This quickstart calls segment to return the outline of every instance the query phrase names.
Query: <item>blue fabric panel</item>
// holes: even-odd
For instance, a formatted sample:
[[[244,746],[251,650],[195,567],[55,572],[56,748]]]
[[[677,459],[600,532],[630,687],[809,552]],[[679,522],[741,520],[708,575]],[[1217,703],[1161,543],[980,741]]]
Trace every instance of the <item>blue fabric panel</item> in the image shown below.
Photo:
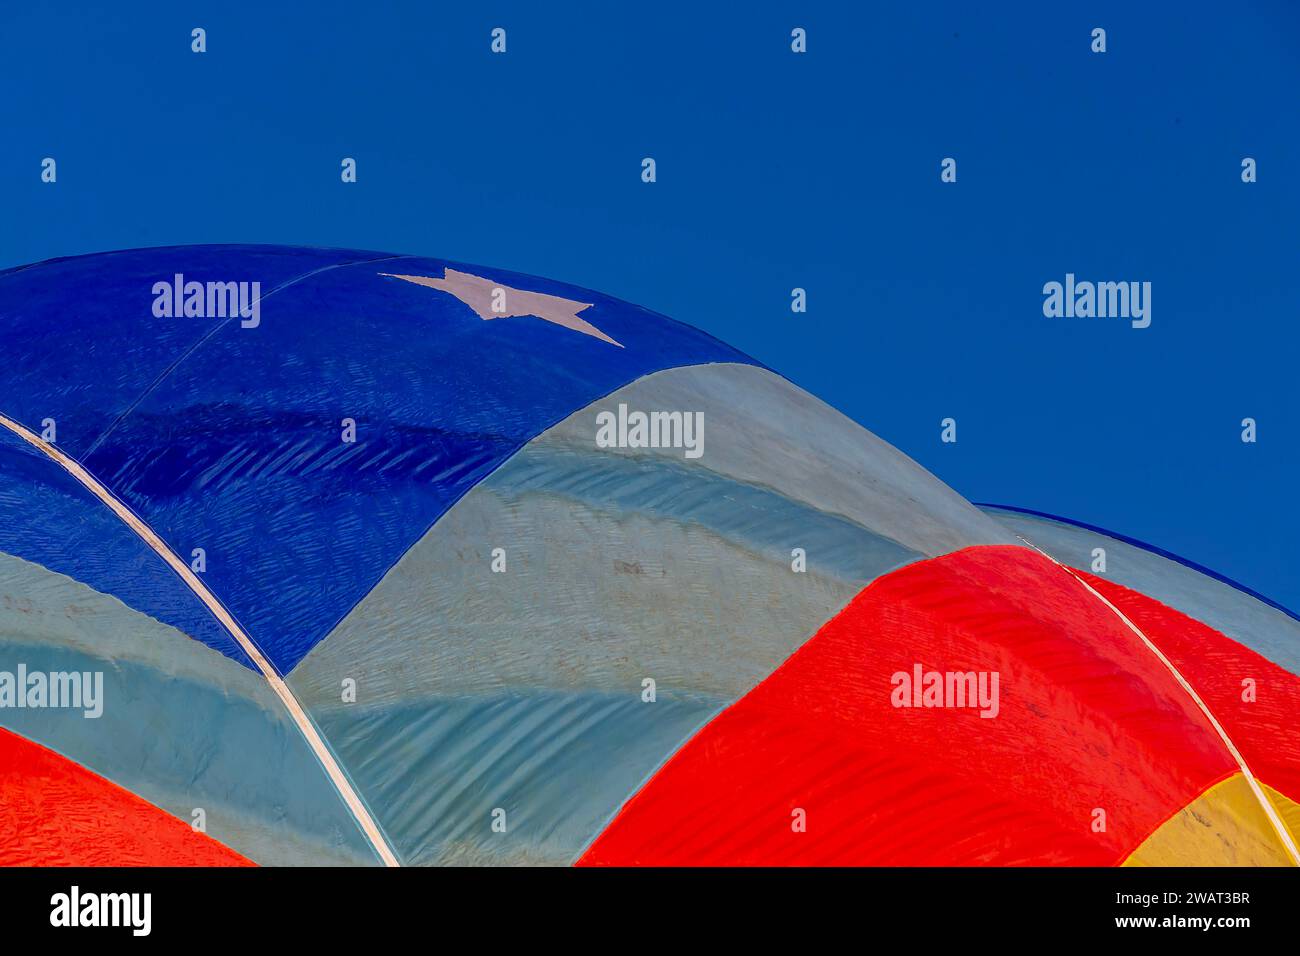
[[[60,466],[5,429],[0,429],[0,550],[75,579],[189,635],[252,668],[244,652],[169,566],[115,515]]]
[[[134,250],[52,260],[0,272],[0,411],[36,430],[45,417],[56,419],[59,445],[78,459],[100,435],[204,336],[224,324],[224,320],[199,318],[161,319],[153,317],[153,285],[182,273],[187,281],[261,281],[263,297],[282,284],[332,264],[379,257],[383,253],[249,246],[195,246]]]
[[[530,691],[485,697],[437,699],[407,706],[330,712],[321,716],[322,727],[340,751],[358,785],[373,805],[383,807],[385,826],[406,865],[569,865],[576,859],[631,794],[697,730],[720,710],[724,703],[704,697],[665,695],[649,706],[632,694],[616,695],[587,692]],[[506,832],[492,831],[493,809],[506,811]]]
[[[7,351],[0,409],[35,429],[46,415],[60,421],[59,444],[131,506],[183,557],[199,546],[207,551],[206,581],[283,674],[291,670],[452,503],[532,437],[578,408],[643,375],[671,366],[750,360],[697,330],[612,298],[554,282],[476,266],[371,253],[248,247],[195,247],[135,251],[42,264],[0,276],[0,315]],[[450,293],[381,275],[387,272],[442,278],[447,266],[512,287],[592,303],[580,317],[623,344],[622,348],[530,315],[485,320]],[[154,317],[152,286],[178,273],[196,281],[262,281],[261,325],[246,329],[236,320]],[[357,421],[356,443],[339,439],[343,418]]]

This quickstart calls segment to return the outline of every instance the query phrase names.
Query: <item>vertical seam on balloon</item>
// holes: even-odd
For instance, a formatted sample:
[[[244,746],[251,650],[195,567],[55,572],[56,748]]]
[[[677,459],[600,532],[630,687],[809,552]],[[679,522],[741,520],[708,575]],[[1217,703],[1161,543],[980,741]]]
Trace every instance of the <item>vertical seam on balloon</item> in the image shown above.
[[[1027,545],[1061,568],[1114,613],[1146,646],[1165,666],[1183,689],[1191,698],[1210,723],[1236,762],[1294,864],[1300,867],[1300,853],[1288,829],[1278,815],[1272,802],[1263,791],[1242,755],[1208,706],[1177,668],[1164,654],[1151,639],[1114,604],[1071,569],[1021,535],[1016,535]]]
[[[379,826],[354,788],[311,719],[283,678],[224,606],[198,578],[193,571],[148,524],[95,478],[78,462],[5,415],[0,414],[0,424],[58,464],[105,505],[142,540],[169,565],[237,642],[261,672],[273,691],[281,701],[338,792],[341,798],[378,855],[388,867],[401,865]]]

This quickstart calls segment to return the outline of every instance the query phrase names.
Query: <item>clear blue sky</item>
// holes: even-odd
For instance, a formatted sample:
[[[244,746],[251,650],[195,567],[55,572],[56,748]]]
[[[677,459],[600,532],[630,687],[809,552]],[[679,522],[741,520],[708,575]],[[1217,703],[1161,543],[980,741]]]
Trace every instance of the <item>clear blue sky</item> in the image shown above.
[[[437,256],[542,275],[601,290],[694,324],[774,367],[913,456],[969,498],[1039,509],[1111,528],[1201,562],[1292,607],[1300,606],[1294,543],[1300,540],[1298,326],[1300,17],[1292,4],[669,3],[366,3],[6,3],[0,11],[0,210],[0,266],[116,248],[202,242],[256,242],[341,246]],[[1044,318],[1041,287],[1068,272],[1096,280],[1150,280],[1153,325],[1136,331],[1122,321]],[[358,159],[359,183],[340,183],[341,157]],[[792,27],[808,29],[808,54],[789,52]],[[788,310],[793,286],[808,289],[808,314]],[[943,417],[958,419],[958,444],[939,443]],[[489,30],[507,29],[508,53],[489,53]],[[40,183],[40,160],[57,158],[58,184]],[[1240,442],[1240,420],[1258,419],[1259,443]],[[208,53],[190,53],[192,27],[208,30]],[[939,162],[957,158],[958,183],[940,183]],[[1240,161],[1257,158],[1259,183],[1241,183]],[[1090,53],[1090,30],[1107,29],[1108,53]],[[639,181],[643,156],[658,161],[658,183]]]

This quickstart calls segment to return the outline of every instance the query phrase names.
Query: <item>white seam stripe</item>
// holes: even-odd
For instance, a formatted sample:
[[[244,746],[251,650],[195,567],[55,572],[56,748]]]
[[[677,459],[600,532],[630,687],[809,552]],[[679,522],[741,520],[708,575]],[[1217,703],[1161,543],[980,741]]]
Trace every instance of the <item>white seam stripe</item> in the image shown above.
[[[1201,697],[1175,666],[1145,634],[1115,605],[1067,566],[1063,564],[1022,536],[1016,535],[1026,544],[1061,568],[1110,609],[1129,629],[1133,631],[1166,667],[1207,718],[1238,765],[1250,787],[1295,865],[1300,866],[1300,853],[1286,825],[1280,818],[1272,802],[1262,790],[1255,777],[1235,745]]]
[[[230,614],[193,572],[147,524],[84,469],[80,464],[21,425],[0,414],[0,424],[56,462],[108,507],[170,566],[239,644],[261,672],[283,704],[376,852],[387,866],[400,866],[399,862],[379,827],[348,780],[331,752],[292,691]]]

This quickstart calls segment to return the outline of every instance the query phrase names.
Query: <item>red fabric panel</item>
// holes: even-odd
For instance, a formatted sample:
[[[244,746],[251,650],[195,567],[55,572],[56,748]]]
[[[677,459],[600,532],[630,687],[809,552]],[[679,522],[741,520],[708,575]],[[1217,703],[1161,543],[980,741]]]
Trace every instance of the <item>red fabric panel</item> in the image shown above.
[[[976,547],[906,567],[875,581],[764,682],[701,730],[628,802],[578,864],[925,865],[1036,864],[1110,865],[1119,863],[1166,818],[1238,768],[1208,722],[1163,665],[1117,617],[1064,570],[1026,547]],[[964,707],[901,708],[891,705],[892,674],[912,671],[915,663],[934,671],[997,671],[1001,709],[992,719]],[[1092,831],[1094,807],[1106,811],[1106,832]],[[794,832],[792,811],[806,811],[806,832]]]
[[[0,866],[252,866],[251,861],[139,797],[46,748],[0,728]]]
[[[1300,800],[1300,678],[1203,623],[1142,594],[1106,579],[1081,572],[1077,572],[1117,607],[1163,652],[1201,697],[1237,747],[1256,777],[1296,802]],[[1243,701],[1243,680],[1255,681],[1255,701]]]

